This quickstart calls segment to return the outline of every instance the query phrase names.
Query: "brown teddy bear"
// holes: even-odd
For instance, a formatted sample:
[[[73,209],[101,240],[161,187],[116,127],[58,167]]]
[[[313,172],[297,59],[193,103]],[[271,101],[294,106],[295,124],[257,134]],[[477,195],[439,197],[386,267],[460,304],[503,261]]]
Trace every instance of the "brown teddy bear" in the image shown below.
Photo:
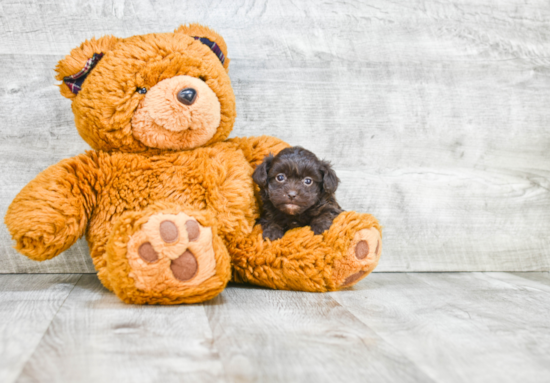
[[[32,259],[41,261],[56,257],[85,233],[99,280],[125,302],[173,304],[205,301],[219,294],[230,280],[251,283],[272,288],[322,292],[351,286],[374,269],[381,254],[381,228],[373,216],[350,211],[338,215],[329,231],[315,236],[309,227],[293,229],[276,241],[263,240],[260,226],[255,224],[260,208],[252,179],[253,168],[269,153],[275,154],[289,145],[270,136],[228,139],[236,116],[235,99],[228,74],[227,47],[222,37],[207,27],[194,24],[180,27],[173,33],[152,34],[121,39],[111,36],[86,41],[60,61],[56,69],[62,95],[71,100],[77,129],[92,150],[49,167],[23,188],[9,207],[5,220],[19,251]]]

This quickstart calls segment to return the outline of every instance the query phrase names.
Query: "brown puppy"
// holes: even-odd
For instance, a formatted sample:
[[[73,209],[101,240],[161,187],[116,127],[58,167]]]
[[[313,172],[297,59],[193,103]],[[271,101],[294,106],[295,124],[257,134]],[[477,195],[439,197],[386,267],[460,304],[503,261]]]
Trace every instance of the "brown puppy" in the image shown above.
[[[334,220],[342,211],[334,196],[339,180],[329,163],[318,159],[312,152],[300,147],[290,147],[282,150],[277,156],[270,155],[254,170],[253,179],[260,187],[263,206],[262,214],[258,222],[262,225],[263,237],[272,240],[280,239],[287,230],[298,227],[310,226],[315,234],[321,234],[329,228]]]

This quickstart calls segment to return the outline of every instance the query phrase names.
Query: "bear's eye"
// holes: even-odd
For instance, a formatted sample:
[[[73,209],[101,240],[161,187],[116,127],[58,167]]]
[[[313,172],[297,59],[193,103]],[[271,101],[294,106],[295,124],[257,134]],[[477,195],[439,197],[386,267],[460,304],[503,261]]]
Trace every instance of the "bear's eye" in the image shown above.
[[[144,87],[139,88],[138,86],[137,91],[140,94],[145,94],[147,93],[147,89]]]
[[[312,180],[310,177],[307,177],[303,179],[303,182],[304,184],[309,186],[310,185],[311,185],[313,181]]]
[[[286,176],[283,174],[281,173],[276,176],[276,180],[279,182],[284,182],[286,180]]]

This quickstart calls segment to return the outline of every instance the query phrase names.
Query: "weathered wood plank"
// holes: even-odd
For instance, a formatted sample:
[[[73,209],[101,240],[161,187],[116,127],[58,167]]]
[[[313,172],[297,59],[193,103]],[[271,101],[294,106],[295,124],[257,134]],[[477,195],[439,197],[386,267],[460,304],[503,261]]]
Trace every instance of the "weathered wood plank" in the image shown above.
[[[540,292],[544,291],[550,294],[550,273],[546,272],[530,272],[528,273],[489,273],[485,274],[487,277],[496,279],[500,281],[508,283],[512,285],[517,289],[520,289],[528,291],[533,290]]]
[[[442,167],[437,169],[427,168],[387,169],[382,173],[354,170],[338,170],[343,185],[337,194],[344,208],[370,212],[379,218],[384,227],[384,252],[376,271],[516,271],[542,271],[550,269],[550,240],[545,229],[550,221],[550,193],[541,186],[535,184],[526,172],[492,168],[483,170],[465,168],[457,169]],[[545,172],[540,171],[539,178],[546,178]]]
[[[49,261],[38,263],[20,255],[12,247],[12,239],[2,221],[9,205],[18,192],[41,171],[65,158],[76,155],[91,148],[80,138],[75,128],[69,101],[61,97],[53,79],[54,74],[53,70],[59,57],[46,55],[0,55],[0,122],[0,209],[1,223],[0,228],[0,273],[24,273],[28,272],[51,273],[67,272],[88,273],[95,272],[86,242],[82,240],[61,255]]]
[[[550,374],[550,295],[542,289],[526,288],[526,280],[501,273],[496,274],[468,273],[422,273],[418,274],[377,273],[358,284],[354,289],[330,294],[337,301],[367,325],[383,339],[398,349],[434,380],[449,382],[543,382]]]
[[[497,6],[487,1],[414,1],[393,4],[380,0],[336,2],[301,1],[169,2],[131,1],[95,2],[8,0],[0,3],[0,202],[0,216],[4,214],[13,197],[36,173],[61,159],[79,153],[88,148],[75,131],[69,102],[59,95],[53,80],[54,63],[87,38],[109,34],[123,36],[160,31],[170,31],[183,22],[201,22],[217,29],[226,37],[232,62],[230,73],[236,93],[239,116],[233,134],[238,136],[269,134],[308,148],[333,162],[343,182],[338,195],[345,208],[374,213],[385,227],[385,245],[378,271],[533,271],[550,270],[550,154],[549,116],[546,111],[550,101],[550,5],[543,1],[506,0]],[[85,242],[81,242],[54,260],[43,263],[30,262],[10,248],[11,241],[5,227],[0,224],[0,272],[93,272]]]
[[[379,149],[377,144],[362,143],[359,136],[357,148],[364,147],[375,153],[374,157],[387,156],[385,165],[382,160],[366,166],[359,159],[356,167],[346,155],[347,151],[338,149],[347,145],[338,134],[344,127],[319,135],[326,138],[305,142],[305,133],[299,131],[292,140],[290,127],[299,123],[297,119],[281,127],[271,113],[271,128],[253,128],[248,120],[235,129],[235,135],[263,134],[271,130],[282,131],[281,136],[291,142],[301,144],[332,160],[342,181],[338,196],[344,208],[370,212],[377,216],[385,226],[385,252],[378,271],[419,270],[423,271],[508,270],[550,270],[550,240],[546,234],[550,219],[550,196],[548,190],[548,171],[544,170],[546,158],[539,155],[546,143],[540,140],[538,150],[516,149],[515,165],[509,164],[505,169],[493,166],[482,169],[472,168],[464,164],[461,168],[450,167],[451,158],[445,166],[438,160],[446,149],[435,145],[423,148],[424,160],[410,158],[418,164],[430,157],[438,166],[425,164],[415,167],[394,167],[389,154],[383,154],[390,147]],[[0,114],[6,127],[16,125],[22,117],[26,121],[16,132],[4,130],[4,141],[0,145],[0,167],[4,168],[5,177],[0,182],[0,212],[3,216],[8,205],[18,191],[40,171],[63,158],[82,152],[87,148],[72,126],[72,116],[66,100],[59,100],[56,87],[42,80],[35,91],[5,98]],[[0,271],[5,272],[94,272],[83,240],[59,258],[43,263],[35,263],[20,256],[9,246],[11,239],[2,225],[0,235],[6,256],[0,259]],[[46,110],[32,108],[33,100],[39,97],[59,116],[63,116],[59,127],[53,118],[41,119],[41,115],[50,116]],[[245,80],[234,85],[238,92],[261,92],[261,86]],[[7,63],[0,68],[5,76],[21,58],[3,59],[0,55],[0,62]],[[279,69],[264,70],[263,77],[276,78],[280,76]],[[249,110],[256,110],[259,106],[249,96],[243,97]],[[330,90],[331,82],[320,82],[327,92],[311,93],[318,99]],[[38,60],[38,56],[24,68],[32,74]],[[22,76],[17,76],[12,89],[24,87]],[[333,155],[327,154],[327,142],[336,142]],[[293,91],[289,97],[299,102],[299,92]],[[63,139],[73,143],[70,148],[63,149]],[[527,169],[527,162],[538,165],[538,169]],[[535,105],[531,112],[536,113],[543,107]],[[40,130],[32,121],[41,121]],[[504,148],[502,153],[510,153],[511,148]],[[503,154],[496,161],[506,161]],[[50,56],[43,56],[43,60],[49,61]],[[350,151],[357,147],[348,145]],[[293,85],[291,80],[284,85]],[[259,115],[251,120],[260,120]]]
[[[203,305],[181,306],[135,306],[123,304],[111,293],[102,288],[94,275],[0,275],[0,381],[5,382],[117,382],[156,381],[171,382],[190,381],[266,382],[311,381],[327,382],[402,381],[427,382],[543,382],[550,373],[550,291],[546,282],[548,273],[376,273],[349,290],[327,294],[275,291],[232,284],[217,298]]]
[[[206,303],[206,311],[212,328],[214,345],[218,350],[229,381],[238,382],[356,382],[370,381],[381,382],[429,382],[430,378],[416,367],[398,348],[393,347],[327,295],[268,290],[238,286],[231,286],[215,299]]]
[[[462,48],[464,54],[495,58],[517,58],[548,64],[546,53],[550,47],[548,25],[550,9],[545,1],[508,0],[499,2],[498,7],[492,2],[459,0],[449,3],[416,0],[403,3],[389,3],[383,0],[354,0],[343,2],[328,1],[320,3],[314,0],[296,2],[291,0],[240,0],[225,3],[213,0],[200,1],[154,2],[146,0],[100,2],[87,0],[76,3],[70,0],[52,2],[27,0],[3,0],[0,10],[0,35],[5,37],[6,43],[0,46],[0,53],[17,53],[22,51],[43,54],[66,54],[76,43],[95,35],[112,34],[122,37],[159,31],[159,26],[168,31],[184,23],[193,22],[203,23],[223,32],[231,42],[240,41],[229,45],[234,58],[268,58],[277,57],[322,60],[332,57],[366,61],[413,61],[419,58],[429,60],[455,59],[461,59],[457,47]]]
[[[514,273],[511,273],[511,274],[527,279],[538,282],[545,285],[549,285],[550,287],[550,272],[542,272],[538,273],[534,272],[518,272]]]
[[[17,382],[147,382],[151,381],[174,382],[216,382],[224,380],[222,364],[212,342],[212,337],[203,306],[137,306],[124,304],[112,293],[103,288],[95,276],[84,274],[51,324],[37,348],[22,370]]]
[[[4,383],[14,382],[26,362],[37,346],[57,312],[79,279],[81,275],[66,275],[52,274],[50,275],[0,275],[0,381]]]

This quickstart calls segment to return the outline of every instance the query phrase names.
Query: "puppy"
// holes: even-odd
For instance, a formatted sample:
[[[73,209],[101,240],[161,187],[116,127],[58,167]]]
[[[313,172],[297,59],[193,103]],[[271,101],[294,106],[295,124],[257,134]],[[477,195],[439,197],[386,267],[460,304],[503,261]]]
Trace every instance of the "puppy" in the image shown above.
[[[312,152],[300,147],[291,147],[283,150],[275,157],[271,154],[254,170],[253,179],[260,187],[263,210],[259,221],[263,230],[263,237],[272,240],[280,239],[287,230],[298,227],[310,226],[315,234],[321,234],[329,228],[334,220],[342,211],[334,196],[339,180],[329,163],[318,159]]]

